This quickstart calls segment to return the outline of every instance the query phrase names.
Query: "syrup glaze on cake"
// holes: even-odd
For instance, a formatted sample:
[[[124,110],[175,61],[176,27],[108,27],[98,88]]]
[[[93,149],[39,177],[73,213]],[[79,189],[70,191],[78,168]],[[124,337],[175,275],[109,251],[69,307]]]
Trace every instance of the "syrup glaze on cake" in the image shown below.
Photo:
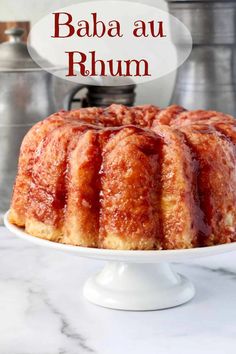
[[[236,122],[232,116],[213,111],[187,111],[183,108],[175,105],[162,109],[152,106],[127,107],[120,105],[112,105],[106,108],[86,108],[67,112],[61,111],[38,123],[28,132],[23,141],[20,152],[18,172],[16,179],[8,221],[24,228],[29,234],[49,240],[79,246],[118,249],[174,249],[207,246],[236,241]]]

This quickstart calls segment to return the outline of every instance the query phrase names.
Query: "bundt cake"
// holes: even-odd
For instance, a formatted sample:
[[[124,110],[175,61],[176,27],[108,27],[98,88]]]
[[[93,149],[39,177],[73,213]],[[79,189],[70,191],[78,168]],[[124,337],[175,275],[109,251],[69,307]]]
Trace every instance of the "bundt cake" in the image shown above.
[[[120,105],[112,105],[106,108],[86,108],[67,112],[63,111],[56,113],[32,127],[24,139],[21,148],[18,169],[8,221],[25,229],[27,233],[47,240],[80,246],[130,250],[175,249],[207,246],[236,241],[236,122],[232,116],[213,111],[188,111],[181,107],[174,105],[164,109],[152,106],[127,107]]]

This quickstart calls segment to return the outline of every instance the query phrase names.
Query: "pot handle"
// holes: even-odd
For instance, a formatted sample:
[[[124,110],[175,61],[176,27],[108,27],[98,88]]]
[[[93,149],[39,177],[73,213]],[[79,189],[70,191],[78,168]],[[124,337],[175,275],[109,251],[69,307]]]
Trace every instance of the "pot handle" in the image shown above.
[[[85,85],[79,85],[75,87],[70,90],[65,97],[63,101],[63,108],[66,110],[70,110],[71,108],[72,102],[75,95],[82,89],[88,87]],[[79,101],[80,101],[80,99],[76,100]]]

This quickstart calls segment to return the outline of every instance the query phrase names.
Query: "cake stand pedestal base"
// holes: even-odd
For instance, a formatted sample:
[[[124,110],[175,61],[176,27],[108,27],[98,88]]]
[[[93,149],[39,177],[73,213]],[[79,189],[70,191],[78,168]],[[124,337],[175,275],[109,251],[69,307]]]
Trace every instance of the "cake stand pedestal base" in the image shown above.
[[[174,272],[168,263],[150,264],[129,263],[112,261],[107,263],[103,270],[88,279],[85,284],[83,293],[86,299],[97,305],[114,309],[139,311],[165,309],[180,305],[188,301],[193,298],[195,291],[193,284],[183,276]]]
[[[82,247],[62,244],[38,238],[30,235],[21,228],[11,224],[8,220],[8,211],[4,217],[4,222],[6,226],[11,232],[24,240],[30,241],[35,244],[81,257],[87,257],[93,259],[104,260],[109,261],[102,271],[88,279],[83,289],[84,295],[90,302],[105,307],[114,309],[139,311],[164,309],[180,305],[192,299],[195,293],[193,284],[187,279],[181,275],[175,273],[171,268],[168,262],[181,262],[196,258],[220,254],[228,252],[236,251],[236,242],[221,245],[188,249],[168,250],[117,250]]]

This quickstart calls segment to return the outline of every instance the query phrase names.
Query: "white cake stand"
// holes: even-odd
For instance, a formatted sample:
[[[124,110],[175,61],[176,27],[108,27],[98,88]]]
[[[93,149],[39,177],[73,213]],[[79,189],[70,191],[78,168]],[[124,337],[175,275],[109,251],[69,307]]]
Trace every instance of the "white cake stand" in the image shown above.
[[[7,228],[14,234],[21,238],[39,245],[69,253],[82,257],[86,257],[108,261],[107,265],[98,273],[90,277],[86,282],[84,286],[83,293],[86,299],[93,303],[101,306],[115,309],[139,311],[150,310],[155,310],[169,308],[183,304],[192,299],[195,293],[194,285],[183,276],[174,272],[168,262],[181,262],[193,258],[215,255],[236,250],[236,243],[227,244],[216,246],[183,250],[141,251],[128,251],[88,248],[61,244],[41,239],[27,234],[23,229],[10,224],[7,217],[8,213],[4,216],[4,222]]]

